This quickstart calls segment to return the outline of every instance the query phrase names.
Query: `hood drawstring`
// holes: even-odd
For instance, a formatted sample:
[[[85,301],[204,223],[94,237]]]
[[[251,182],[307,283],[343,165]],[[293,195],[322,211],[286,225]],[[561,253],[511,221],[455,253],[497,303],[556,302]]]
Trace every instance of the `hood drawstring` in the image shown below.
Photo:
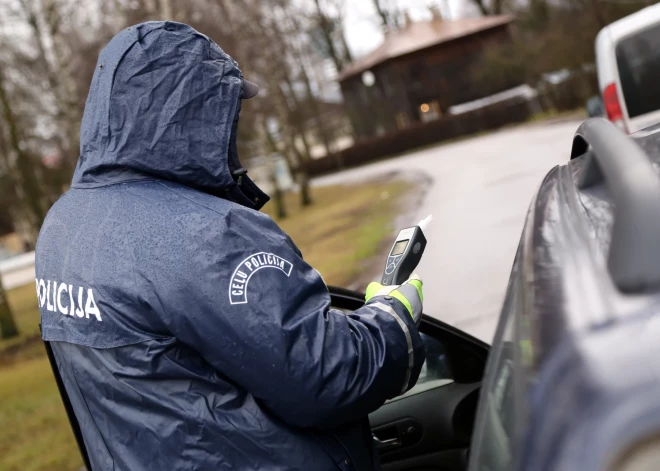
[[[239,187],[242,185],[244,176],[247,175],[248,171],[247,169],[241,167],[241,168],[231,172],[232,178],[233,176],[236,182]]]

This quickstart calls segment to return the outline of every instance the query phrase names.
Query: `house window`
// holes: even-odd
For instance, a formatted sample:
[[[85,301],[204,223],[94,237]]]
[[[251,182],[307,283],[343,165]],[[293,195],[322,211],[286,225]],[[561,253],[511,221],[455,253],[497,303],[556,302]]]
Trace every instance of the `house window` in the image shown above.
[[[420,120],[423,122],[428,122],[436,120],[441,117],[441,112],[439,103],[436,99],[431,101],[422,103],[419,106],[419,110]]]

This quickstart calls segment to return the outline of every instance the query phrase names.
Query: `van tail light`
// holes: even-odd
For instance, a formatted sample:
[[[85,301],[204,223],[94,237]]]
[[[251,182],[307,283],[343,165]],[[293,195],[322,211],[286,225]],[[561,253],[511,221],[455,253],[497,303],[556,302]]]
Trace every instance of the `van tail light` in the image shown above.
[[[609,120],[620,126],[622,125],[623,115],[620,103],[618,98],[617,91],[615,83],[610,83],[605,89],[603,93],[603,98],[606,110],[607,115]]]

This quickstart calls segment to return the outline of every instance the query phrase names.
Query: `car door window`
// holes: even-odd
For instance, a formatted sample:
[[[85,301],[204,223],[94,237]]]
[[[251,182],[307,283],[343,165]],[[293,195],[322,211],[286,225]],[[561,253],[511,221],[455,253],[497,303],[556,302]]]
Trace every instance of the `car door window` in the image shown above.
[[[454,378],[450,366],[444,346],[441,341],[427,334],[419,332],[425,346],[426,358],[425,362],[420,372],[420,375],[414,387],[402,395],[392,399],[386,402],[392,402],[413,395],[452,383]],[[348,309],[335,307],[337,309],[347,314],[353,311]]]
[[[470,470],[483,471],[503,471],[513,469],[513,444],[516,415],[515,391],[516,359],[515,351],[516,345],[516,321],[518,312],[522,307],[517,277],[512,276],[513,282],[507,294],[498,329],[490,356],[488,368],[481,395],[479,414],[474,435]]]
[[[416,385],[403,395],[393,399],[390,402],[449,384],[453,382],[453,376],[451,370],[443,344],[438,340],[431,336],[423,333],[419,333],[424,343],[426,352],[426,360],[422,368]]]
[[[495,374],[489,388],[486,392],[486,418],[483,433],[479,470],[487,471],[502,471],[511,469],[512,446],[514,418],[514,394],[513,377],[514,369],[513,356],[512,327],[514,316],[510,316],[508,320],[504,338],[501,344],[495,369]]]

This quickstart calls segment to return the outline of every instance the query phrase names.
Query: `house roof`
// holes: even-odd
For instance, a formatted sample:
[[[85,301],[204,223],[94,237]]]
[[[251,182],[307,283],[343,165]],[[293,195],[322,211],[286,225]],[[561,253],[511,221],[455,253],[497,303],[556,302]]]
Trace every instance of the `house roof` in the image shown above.
[[[374,66],[390,59],[406,55],[429,47],[434,46],[462,37],[509,23],[516,18],[511,15],[465,18],[451,21],[439,19],[422,22],[413,22],[402,29],[387,33],[383,42],[380,46],[367,55],[354,61],[342,70],[338,77],[340,81],[369,69]]]

